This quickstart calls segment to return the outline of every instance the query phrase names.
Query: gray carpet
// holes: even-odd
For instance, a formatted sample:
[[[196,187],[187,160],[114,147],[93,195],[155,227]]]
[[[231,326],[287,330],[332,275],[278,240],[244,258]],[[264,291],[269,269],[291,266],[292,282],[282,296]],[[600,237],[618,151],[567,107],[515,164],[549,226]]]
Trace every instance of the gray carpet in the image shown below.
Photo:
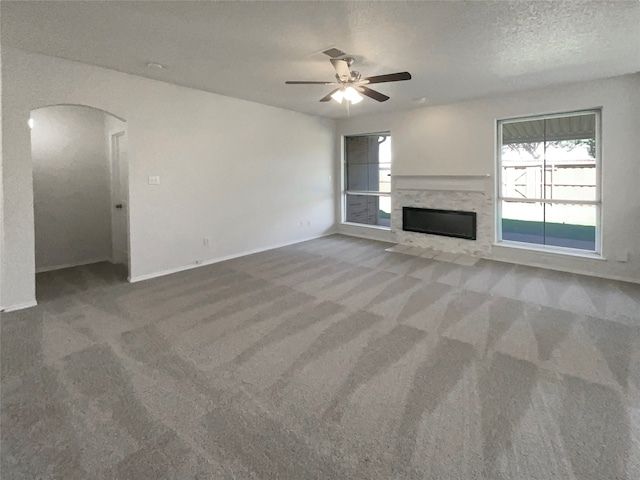
[[[383,251],[387,244],[340,236],[332,236],[132,285],[123,283],[123,272],[105,263],[38,275],[39,307],[1,316],[1,478],[10,479],[625,479],[640,479],[640,286],[483,260],[470,267]]]

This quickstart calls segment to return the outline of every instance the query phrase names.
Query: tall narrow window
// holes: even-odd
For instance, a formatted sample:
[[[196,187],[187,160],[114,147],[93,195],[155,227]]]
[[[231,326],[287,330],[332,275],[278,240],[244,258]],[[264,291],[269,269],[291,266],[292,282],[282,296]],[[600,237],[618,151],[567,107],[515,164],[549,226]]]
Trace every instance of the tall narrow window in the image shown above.
[[[345,167],[344,171],[345,187],[345,222],[386,227],[390,227],[391,204],[391,138],[389,133],[363,135],[345,137]]]
[[[498,155],[500,182],[499,186],[498,223],[499,241],[515,242],[596,252],[600,250],[599,229],[600,209],[599,126],[600,116],[598,111],[584,111],[575,113],[499,121],[499,148]]]

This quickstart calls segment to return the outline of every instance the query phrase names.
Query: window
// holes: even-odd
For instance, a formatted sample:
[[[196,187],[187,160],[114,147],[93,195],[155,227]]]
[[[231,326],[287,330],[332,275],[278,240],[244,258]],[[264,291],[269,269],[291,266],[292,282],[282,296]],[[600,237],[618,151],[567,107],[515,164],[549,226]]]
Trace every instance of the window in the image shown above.
[[[498,240],[595,252],[600,252],[600,206],[599,126],[600,118],[599,111],[584,111],[573,113],[500,121],[498,125],[499,142],[498,157],[499,172],[498,205]]]
[[[385,133],[345,137],[345,162],[344,167],[345,191],[345,217],[346,222],[390,228],[391,202],[391,138],[389,132]]]

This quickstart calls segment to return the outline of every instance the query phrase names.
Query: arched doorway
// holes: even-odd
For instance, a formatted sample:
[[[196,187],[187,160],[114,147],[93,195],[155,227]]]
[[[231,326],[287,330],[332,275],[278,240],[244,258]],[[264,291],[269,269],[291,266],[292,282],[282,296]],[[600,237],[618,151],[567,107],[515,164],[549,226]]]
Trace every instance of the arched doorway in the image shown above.
[[[126,280],[130,268],[129,249],[127,124],[124,120],[110,113],[85,105],[51,105],[32,110],[29,121],[31,129],[31,148],[33,167],[34,214],[36,273],[59,271],[65,269],[103,264],[102,269],[108,264]]]

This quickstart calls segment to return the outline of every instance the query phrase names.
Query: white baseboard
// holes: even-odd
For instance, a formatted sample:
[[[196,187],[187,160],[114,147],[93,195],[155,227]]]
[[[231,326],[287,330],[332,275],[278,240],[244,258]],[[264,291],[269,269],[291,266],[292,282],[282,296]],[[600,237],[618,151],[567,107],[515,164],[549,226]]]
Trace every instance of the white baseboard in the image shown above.
[[[637,284],[640,284],[640,279],[629,277],[591,271],[587,269],[559,266],[544,262],[528,261],[520,259],[510,259],[487,255],[482,257],[488,260],[543,269],[555,271],[575,274],[610,280],[619,281]]]
[[[33,307],[37,306],[37,301],[33,300],[33,301],[20,304],[13,305],[8,307],[0,308],[0,311],[7,313],[15,311]]]
[[[46,267],[37,268],[35,273],[41,273],[68,268],[76,267],[86,265],[102,262],[113,262],[111,257],[99,257],[101,258],[92,259],[76,262],[69,263]]]
[[[393,243],[397,242],[395,234],[388,228],[383,228],[375,226],[366,226],[357,224],[343,223],[337,227],[337,232],[344,235],[362,238],[372,240]]]
[[[239,253],[202,261],[201,263],[193,264],[182,266],[142,275],[129,277],[128,281],[131,283],[135,283],[184,271],[229,260],[236,258],[292,245],[324,237],[335,234],[337,232],[331,231],[330,232],[300,240],[278,244]]]

